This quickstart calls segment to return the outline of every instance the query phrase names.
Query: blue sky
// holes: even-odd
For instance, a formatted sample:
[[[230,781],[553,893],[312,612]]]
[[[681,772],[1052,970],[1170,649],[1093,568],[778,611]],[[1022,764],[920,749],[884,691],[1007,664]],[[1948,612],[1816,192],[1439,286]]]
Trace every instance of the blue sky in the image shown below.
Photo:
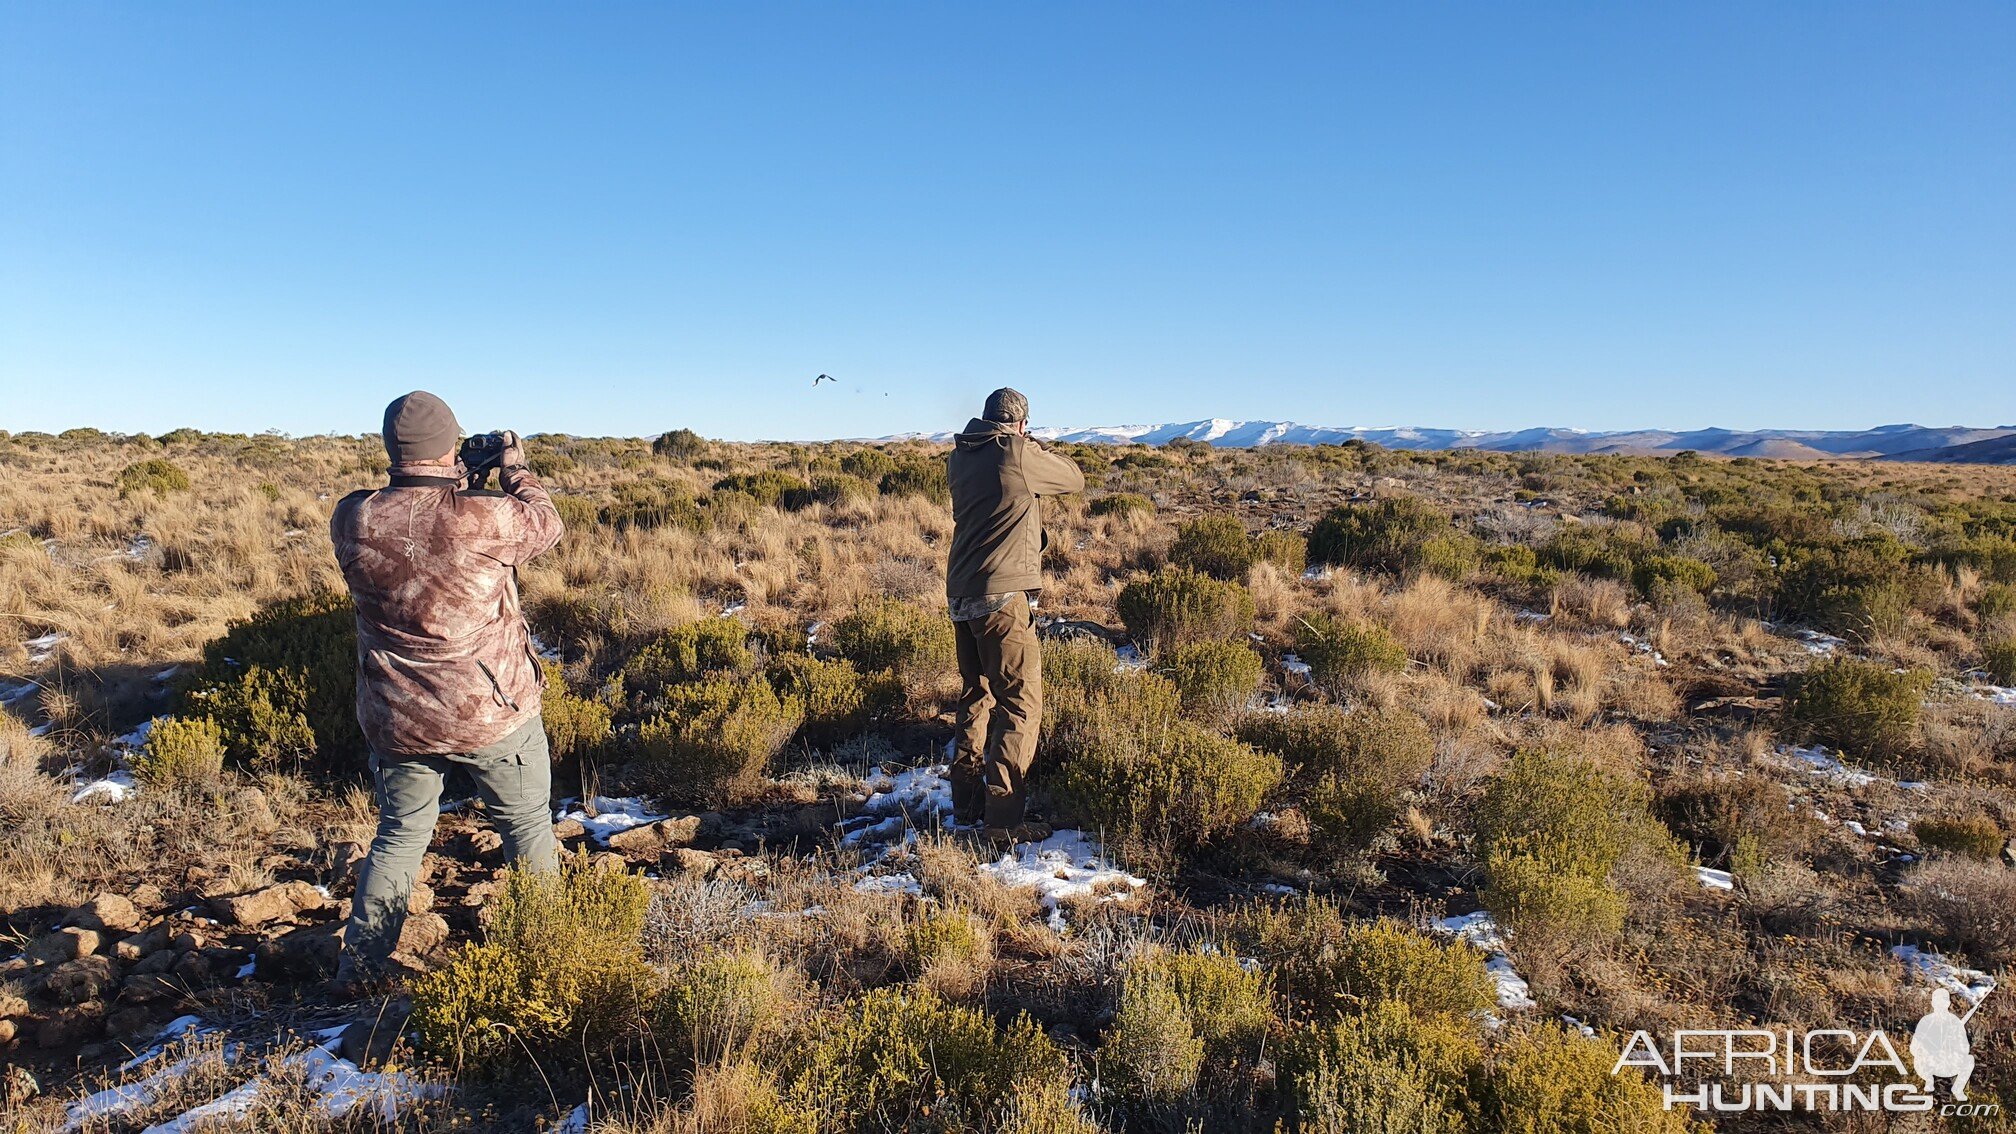
[[[387,398],[419,386],[447,396],[467,427],[649,435],[678,425],[733,439],[859,436],[956,426],[1000,383],[1029,392],[1039,425],[1266,417],[1332,425],[1855,428],[1887,422],[2002,424],[2016,419],[2016,5],[1814,3],[1285,5],[1281,4],[24,4],[0,0],[0,428],[371,430]]]

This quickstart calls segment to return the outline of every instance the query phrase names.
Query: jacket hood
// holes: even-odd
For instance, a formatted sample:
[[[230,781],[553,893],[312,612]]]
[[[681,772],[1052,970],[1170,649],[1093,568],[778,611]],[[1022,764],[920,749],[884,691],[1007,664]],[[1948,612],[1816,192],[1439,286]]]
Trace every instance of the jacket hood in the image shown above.
[[[955,446],[962,449],[975,450],[990,444],[1005,444],[1018,435],[1008,424],[988,421],[978,417],[970,419],[963,431],[954,435]]]

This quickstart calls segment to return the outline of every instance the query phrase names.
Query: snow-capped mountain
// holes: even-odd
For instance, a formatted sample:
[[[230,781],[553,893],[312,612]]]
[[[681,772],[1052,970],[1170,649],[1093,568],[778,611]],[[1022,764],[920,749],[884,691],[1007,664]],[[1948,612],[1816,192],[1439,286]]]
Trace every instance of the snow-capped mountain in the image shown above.
[[[1643,430],[1596,432],[1561,428],[1536,428],[1501,432],[1415,427],[1341,427],[1305,425],[1286,421],[1236,421],[1216,418],[1182,423],[1080,427],[1036,427],[1031,434],[1045,440],[1084,443],[1160,445],[1183,439],[1223,447],[1247,448],[1278,444],[1338,444],[1355,439],[1393,449],[1424,450],[1472,448],[1502,452],[1669,453],[1690,450],[1707,454],[1787,458],[1850,457],[1895,457],[1957,447],[2016,435],[2016,427],[1928,427],[1904,423],[1856,431],[1707,429],[1687,431]],[[906,434],[881,440],[949,440],[950,433]]]

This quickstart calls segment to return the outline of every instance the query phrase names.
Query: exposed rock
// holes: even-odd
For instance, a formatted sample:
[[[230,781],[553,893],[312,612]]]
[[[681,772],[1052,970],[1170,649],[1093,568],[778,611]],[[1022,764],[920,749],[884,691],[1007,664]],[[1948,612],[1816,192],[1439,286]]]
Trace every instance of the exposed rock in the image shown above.
[[[19,1026],[12,1018],[0,1018],[0,1048],[4,1048],[12,1045],[18,1036],[19,1032]]]
[[[667,874],[678,874],[704,880],[713,876],[719,868],[720,862],[710,853],[689,848],[675,848],[666,852],[661,861],[661,870]]]
[[[122,964],[133,964],[154,953],[167,948],[169,937],[166,924],[162,923],[113,943],[111,955]]]
[[[262,980],[272,981],[321,979],[333,974],[340,960],[344,925],[339,923],[305,927],[260,944],[255,958],[256,974]]]
[[[79,958],[60,965],[49,972],[43,980],[43,991],[58,1003],[75,1004],[102,999],[118,984],[120,974],[111,959],[104,956],[93,955]]]
[[[590,856],[589,863],[591,868],[600,871],[627,872],[628,863],[624,856],[618,853],[605,851],[596,853]]]
[[[99,893],[83,905],[72,910],[68,920],[72,926],[118,935],[130,934],[140,929],[144,922],[144,915],[128,897],[111,893]]]
[[[176,978],[156,972],[129,974],[122,987],[121,1002],[142,1003],[151,1003],[159,1000],[178,997],[185,991]],[[163,952],[160,956],[173,959],[175,954]]]
[[[151,1036],[163,1021],[163,1011],[157,1007],[129,1006],[113,1012],[106,1017],[106,1031],[110,1034],[119,1037]]]
[[[436,894],[432,887],[424,883],[416,883],[411,892],[407,905],[409,914],[421,914],[431,911],[436,901]]]
[[[103,1032],[104,1004],[96,1002],[88,1002],[60,1010],[42,1021],[35,1031],[38,1045],[45,1049],[66,1047],[98,1038]]]
[[[40,1093],[40,1086],[33,1074],[26,1069],[17,1065],[9,1065],[0,1075],[0,1101],[11,1107],[22,1105]]]
[[[398,951],[418,956],[428,954],[446,942],[449,936],[449,928],[445,919],[438,914],[424,913],[407,917],[398,944]]]
[[[132,964],[128,974],[158,973],[168,971],[174,964],[179,955],[177,951],[164,948],[148,953]]]
[[[354,1022],[346,1029],[341,1039],[339,1055],[362,1067],[373,1067],[384,1063],[391,1055],[405,1031],[411,1010],[410,1005],[403,998],[387,1002],[382,1008],[368,1017]]]
[[[103,937],[98,931],[79,927],[68,927],[38,939],[25,953],[29,961],[57,965],[96,953],[103,943]]]
[[[477,882],[469,886],[461,900],[461,905],[470,908],[480,908],[490,901],[504,887],[500,880],[491,879]]]
[[[250,928],[283,918],[290,918],[305,910],[319,909],[331,901],[307,882],[292,881],[271,886],[248,893],[211,899],[210,907],[224,923]]]
[[[651,823],[616,832],[609,837],[607,844],[610,849],[631,859],[641,861],[655,858],[670,846],[660,823]]]
[[[151,913],[162,909],[166,903],[165,897],[160,887],[151,883],[144,883],[135,887],[129,897],[132,903],[143,912]]]
[[[208,943],[208,936],[192,928],[180,931],[171,936],[168,943],[170,949],[178,953],[184,953],[199,950]]]
[[[0,993],[0,1018],[28,1016],[30,1007],[26,999],[18,995],[4,993]]]
[[[502,835],[486,827],[468,832],[466,839],[468,851],[474,858],[501,852],[503,845]]]
[[[582,838],[586,836],[587,830],[584,824],[577,820],[570,818],[559,821],[554,827],[555,839],[563,842]]]
[[[217,975],[207,950],[186,953],[179,955],[170,970],[174,977],[185,986],[193,988],[205,986],[213,982]]]
[[[238,790],[231,796],[230,803],[235,822],[240,826],[261,835],[271,835],[280,825],[264,792],[255,787],[248,786]]]

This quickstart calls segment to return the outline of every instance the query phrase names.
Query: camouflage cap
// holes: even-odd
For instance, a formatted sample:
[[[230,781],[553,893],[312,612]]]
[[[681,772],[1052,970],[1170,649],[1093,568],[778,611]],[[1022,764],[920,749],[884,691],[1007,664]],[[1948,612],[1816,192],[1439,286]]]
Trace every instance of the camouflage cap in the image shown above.
[[[460,427],[452,411],[441,398],[425,391],[416,391],[393,400],[386,408],[382,432],[387,452],[394,466],[420,461],[436,460],[454,452],[460,436]]]
[[[1027,397],[1015,389],[1005,387],[992,392],[986,400],[982,416],[987,421],[1011,424],[1028,421],[1029,407]]]

